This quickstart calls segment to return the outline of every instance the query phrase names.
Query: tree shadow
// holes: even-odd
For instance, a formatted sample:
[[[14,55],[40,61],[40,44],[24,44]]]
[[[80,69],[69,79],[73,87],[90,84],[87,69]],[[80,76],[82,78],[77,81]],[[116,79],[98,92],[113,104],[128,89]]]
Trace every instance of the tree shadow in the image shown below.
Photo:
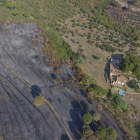
[[[128,6],[129,5],[133,5],[133,1],[127,1]]]
[[[73,109],[70,110],[70,116],[72,120],[73,121],[70,121],[68,122],[70,130],[73,134],[75,137],[75,138],[79,140],[81,137],[82,130],[82,126],[84,125],[83,119],[82,119],[84,114],[86,113],[82,110],[82,109],[80,104],[75,100],[74,99],[71,103],[71,104],[73,108]]]
[[[39,95],[40,92],[41,94],[41,90],[40,87],[36,85],[32,85],[31,90],[32,97],[34,98]]]
[[[53,74],[50,74],[52,79],[55,80],[56,79],[56,75],[52,73]]]
[[[80,89],[80,92],[82,96],[87,97],[87,92],[82,89]]]
[[[69,140],[69,136],[68,138],[67,134],[62,134],[61,136],[61,140]]]
[[[110,69],[110,64],[111,58],[109,59],[108,60],[105,67],[104,71],[104,75],[106,82],[109,81],[110,81],[109,75]]]
[[[128,9],[126,8],[128,7],[124,6],[123,5],[122,10],[126,11]]]

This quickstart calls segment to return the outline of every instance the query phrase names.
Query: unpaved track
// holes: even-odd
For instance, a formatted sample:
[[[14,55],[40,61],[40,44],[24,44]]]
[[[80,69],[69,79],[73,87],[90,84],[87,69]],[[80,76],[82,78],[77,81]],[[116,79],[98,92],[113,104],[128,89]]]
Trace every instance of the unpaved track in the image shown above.
[[[25,23],[25,25],[19,24],[13,24],[9,25],[5,24],[0,24],[0,91],[0,137],[3,137],[4,140],[73,140],[71,139],[77,140],[81,139],[82,127],[84,124],[82,117],[88,111],[96,112],[96,108],[97,102],[94,100],[92,104],[88,103],[85,97],[87,93],[78,86],[67,83],[67,81],[71,79],[72,69],[63,64],[58,65],[62,69],[62,73],[56,73],[54,69],[50,64],[49,59],[45,56],[41,49],[43,46],[43,37],[37,38],[37,35],[41,33],[37,25],[33,23]],[[124,140],[123,132],[121,130],[114,121],[108,114],[104,109],[100,114],[103,114],[101,118],[102,124],[109,125],[113,128],[116,129],[119,135],[118,138],[120,140]],[[34,101],[35,95],[42,94],[46,99],[46,103],[42,106],[35,106]],[[62,83],[55,82],[57,79],[61,79]],[[38,44],[33,44],[34,40],[38,40]],[[94,121],[92,127],[95,127]]]
[[[61,124],[66,132],[66,133],[68,136],[70,140],[74,140],[73,139],[65,126],[62,120],[61,119],[60,115],[59,115],[53,106],[54,105],[51,105],[49,101],[45,98],[46,103],[48,104],[53,111],[55,115],[59,120],[61,123]],[[8,66],[3,62],[0,60],[0,63],[13,73],[14,75],[26,85],[30,88],[31,88],[34,90],[35,90],[35,92],[37,91],[33,88],[32,88],[32,86],[24,80],[14,71]]]
[[[129,8],[127,7],[129,6],[125,4],[119,0],[114,0],[117,1],[121,6]],[[140,10],[135,8],[130,8],[134,11],[136,11],[140,12]]]

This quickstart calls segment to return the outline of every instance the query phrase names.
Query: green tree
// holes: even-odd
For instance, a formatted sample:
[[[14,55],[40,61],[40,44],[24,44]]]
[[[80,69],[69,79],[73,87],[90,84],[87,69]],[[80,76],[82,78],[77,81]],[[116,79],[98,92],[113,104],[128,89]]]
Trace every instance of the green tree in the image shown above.
[[[104,129],[102,129],[98,131],[99,136],[101,139],[105,138],[106,134],[106,130]]]
[[[123,109],[126,109],[127,108],[127,104],[124,100],[119,97],[116,96],[114,99],[114,102],[118,105]]]
[[[88,124],[92,122],[92,115],[90,113],[86,113],[83,117],[85,123]]]
[[[99,113],[94,113],[93,116],[93,120],[98,121],[99,121],[101,117]]]
[[[82,139],[80,140],[98,140],[94,134],[94,133],[91,129],[89,125],[85,125],[83,126],[83,130]]]
[[[136,80],[132,79],[134,80],[130,81],[129,86],[137,91],[139,88],[138,84],[137,84]]]
[[[109,135],[111,139],[116,139],[116,138],[118,135],[116,130],[114,129],[110,129],[109,134]]]
[[[133,74],[136,76],[140,76],[140,66],[135,66],[134,71],[133,69]]]

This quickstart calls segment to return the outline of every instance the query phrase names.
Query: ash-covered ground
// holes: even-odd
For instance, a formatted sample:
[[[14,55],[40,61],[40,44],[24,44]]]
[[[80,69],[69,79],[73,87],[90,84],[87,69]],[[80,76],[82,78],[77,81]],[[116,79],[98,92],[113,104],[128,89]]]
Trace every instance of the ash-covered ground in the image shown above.
[[[0,23],[0,138],[4,140],[69,140],[69,136],[67,134],[69,133],[73,140],[80,140],[82,131],[82,127],[84,123],[82,117],[87,112],[98,112],[94,107],[98,104],[94,99],[92,103],[88,102],[85,97],[87,93],[78,86],[70,85],[65,82],[70,79],[72,74],[72,69],[67,66],[63,64],[60,65],[62,72],[60,73],[56,73],[53,67],[49,64],[50,62],[44,54],[41,48],[43,47],[43,37],[37,37],[41,32],[39,28],[35,23],[13,24]],[[101,116],[101,123],[91,123],[91,128],[93,128],[97,125],[109,125],[113,128],[116,129],[119,135],[118,138],[120,140],[124,140],[123,134],[121,130],[111,118],[105,110],[100,112]],[[56,113],[52,109],[47,103],[42,106],[35,106],[34,99],[39,92],[46,97],[46,98],[58,113],[60,117],[56,116]],[[57,82],[57,79],[61,79],[62,83],[61,84]],[[30,87],[26,84],[27,83],[32,86]],[[36,89],[37,93],[32,89]],[[32,43],[37,41],[38,39],[37,43]],[[66,128],[68,132],[66,134]]]

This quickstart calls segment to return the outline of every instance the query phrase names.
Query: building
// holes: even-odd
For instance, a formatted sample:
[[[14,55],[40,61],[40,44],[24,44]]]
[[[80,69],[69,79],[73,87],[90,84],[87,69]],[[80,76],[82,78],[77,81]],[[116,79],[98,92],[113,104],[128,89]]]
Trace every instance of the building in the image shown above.
[[[110,66],[110,77],[111,83],[112,85],[121,86],[125,85],[125,78],[124,74],[120,71],[119,67],[121,62],[121,60],[117,59],[111,59]]]

